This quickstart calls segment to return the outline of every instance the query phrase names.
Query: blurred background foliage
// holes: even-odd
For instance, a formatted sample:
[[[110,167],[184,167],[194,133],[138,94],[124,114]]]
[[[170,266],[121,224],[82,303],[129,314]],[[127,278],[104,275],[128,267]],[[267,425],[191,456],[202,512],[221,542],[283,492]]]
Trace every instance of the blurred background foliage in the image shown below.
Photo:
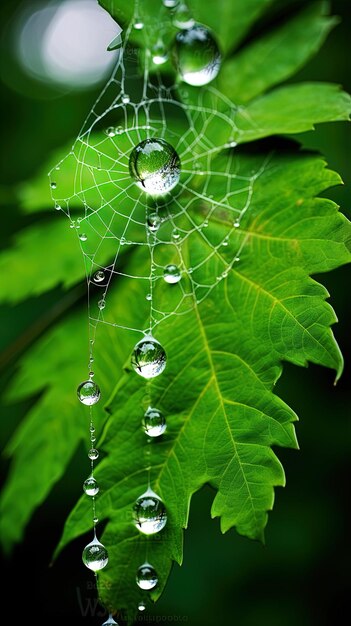
[[[286,364],[277,391],[301,417],[297,429],[301,451],[278,450],[287,474],[287,488],[276,492],[276,504],[267,529],[265,546],[237,536],[233,530],[221,537],[218,520],[210,520],[211,491],[208,487],[194,497],[189,528],[185,535],[185,560],[182,569],[175,565],[165,593],[153,612],[164,623],[184,622],[194,626],[225,623],[241,626],[271,625],[328,626],[344,623],[349,609],[349,564],[346,547],[349,524],[347,505],[350,462],[350,431],[348,386],[351,353],[349,339],[350,300],[349,295],[350,273],[346,267],[320,278],[332,294],[331,302],[341,320],[334,331],[345,357],[345,372],[337,387],[333,387],[333,372],[311,365],[306,371]],[[2,172],[0,199],[2,209],[1,248],[8,246],[15,232],[41,215],[22,216],[16,205],[15,189],[18,183],[32,176],[51,152],[75,137],[113,63],[112,55],[104,50],[115,32],[109,16],[96,18],[92,11],[93,0],[70,0],[69,20],[61,9],[69,2],[3,0],[1,4]],[[91,579],[81,565],[81,541],[72,544],[49,569],[50,558],[61,533],[64,520],[80,493],[86,470],[85,450],[81,448],[72,461],[63,480],[55,487],[46,503],[37,511],[27,529],[24,541],[5,562],[5,585],[2,615],[7,624],[11,618],[33,623],[68,624],[100,624],[103,620],[96,604]],[[57,289],[15,306],[1,305],[1,391],[5,392],[16,367],[16,359],[55,317],[64,314],[63,291]],[[342,17],[342,21],[330,35],[322,50],[293,80],[320,80],[338,82],[351,92],[348,49],[351,20],[351,3],[347,0],[333,0],[333,13]],[[321,150],[331,167],[341,173],[346,185],[327,192],[351,217],[350,129],[345,124],[327,124],[302,137],[305,147]],[[10,406],[1,400],[1,444],[3,448],[33,400]],[[6,478],[8,463],[5,456],[2,462],[2,480]],[[85,50],[85,56],[79,57],[78,48]],[[297,3],[285,2],[285,10]],[[73,56],[78,64],[66,63]],[[51,27],[56,10],[56,28]]]

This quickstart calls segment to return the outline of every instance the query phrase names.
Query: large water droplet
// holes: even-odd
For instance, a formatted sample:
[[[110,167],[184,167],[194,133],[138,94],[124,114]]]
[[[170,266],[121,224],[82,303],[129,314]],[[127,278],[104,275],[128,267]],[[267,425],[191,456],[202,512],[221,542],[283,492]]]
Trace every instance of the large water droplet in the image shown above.
[[[147,220],[147,226],[149,231],[153,233],[157,232],[161,224],[161,219],[157,213],[153,212],[148,215]]]
[[[191,28],[181,31],[176,35],[174,47],[174,62],[183,80],[190,85],[199,86],[207,84],[215,78],[220,70],[221,56],[217,44],[210,31],[202,25],[196,24]]]
[[[155,138],[151,139],[147,139],[138,144],[131,152],[129,160],[129,168],[130,174],[140,188],[151,195],[162,195],[167,193],[173,189],[178,183],[180,176],[180,160],[178,155],[174,148],[164,140]]]
[[[185,3],[181,3],[174,14],[173,19],[173,23],[177,28],[182,29],[188,29],[194,26],[195,22],[190,11],[188,7]]]
[[[150,407],[146,410],[143,420],[143,425],[145,433],[150,437],[158,437],[164,433],[167,427],[165,418],[161,412],[157,409]]]
[[[99,487],[95,478],[91,476],[84,481],[83,485],[83,489],[87,496],[96,496],[99,491]]]
[[[178,283],[181,279],[181,272],[177,265],[170,264],[165,267],[164,272],[164,280],[169,284],[174,284]]]
[[[139,587],[144,590],[151,590],[156,586],[158,582],[158,578],[155,570],[149,563],[145,563],[139,567],[137,573],[136,577],[136,581]]]
[[[84,548],[82,556],[83,563],[90,569],[95,572],[101,570],[107,565],[108,561],[108,554],[106,549],[95,537],[91,543],[90,543]]]
[[[96,404],[100,398],[100,389],[98,385],[94,382],[92,380],[88,380],[83,382],[78,386],[77,391],[78,398],[82,404],[89,406]]]
[[[149,535],[160,532],[165,526],[167,522],[167,515],[165,507],[161,499],[149,488],[146,492],[139,497],[136,502],[133,509],[134,523],[138,530],[144,534]]]
[[[132,355],[131,362],[133,369],[141,376],[147,379],[153,378],[161,374],[164,370],[166,366],[166,359],[167,359],[165,351],[161,344],[150,335],[148,335],[138,342],[135,347]]]

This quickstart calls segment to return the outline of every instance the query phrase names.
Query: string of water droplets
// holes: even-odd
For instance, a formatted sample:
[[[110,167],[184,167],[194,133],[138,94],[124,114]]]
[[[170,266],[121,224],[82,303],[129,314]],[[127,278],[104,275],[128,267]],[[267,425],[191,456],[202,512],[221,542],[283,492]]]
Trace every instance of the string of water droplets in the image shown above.
[[[162,36],[162,23],[156,44],[152,47],[136,0],[133,19],[126,31],[119,49],[119,58],[115,72],[91,111],[69,155],[49,173],[56,208],[68,216],[71,228],[76,229],[87,270],[89,325],[89,349],[88,378],[78,386],[78,398],[90,411],[90,474],[84,483],[84,492],[92,501],[93,539],[83,550],[83,563],[96,574],[108,564],[108,551],[98,539],[96,501],[99,489],[94,473],[95,461],[99,458],[92,407],[100,400],[100,389],[94,378],[94,345],[99,324],[107,324],[142,335],[132,350],[131,364],[136,373],[148,380],[162,374],[167,364],[166,350],[155,337],[158,326],[174,315],[183,315],[201,303],[239,260],[246,241],[245,235],[231,245],[232,233],[238,232],[242,218],[249,208],[255,182],[267,165],[266,161],[248,176],[238,175],[233,154],[236,110],[234,105],[209,84],[220,72],[221,56],[215,36],[206,26],[196,23],[186,4],[180,0],[162,0],[169,14],[166,18],[177,30],[172,46],[172,58],[178,78],[176,84],[165,86],[159,71],[169,60],[170,50]],[[114,278],[137,279],[142,285],[143,296],[149,304],[149,321],[146,329],[134,328],[108,317],[107,294]],[[161,532],[167,523],[166,506],[150,485],[150,469],[147,462],[148,480],[147,489],[135,502],[131,516],[136,529],[146,536]],[[166,416],[150,404],[144,414],[142,424],[149,446],[166,433]],[[120,265],[120,259],[130,246],[147,251],[149,256],[148,271],[141,267],[137,274],[128,273]],[[158,575],[148,558],[147,548],[146,557],[135,574],[137,585],[145,594],[158,585]],[[133,30],[144,34],[144,56],[129,54],[129,43]],[[159,292],[167,288],[177,289],[177,302],[168,310],[157,302]],[[197,263],[188,268],[183,251],[195,243],[198,247]],[[215,259],[220,271],[203,281],[202,274],[204,267]],[[210,223],[228,222],[226,234],[208,233]],[[199,91],[197,102],[189,98],[184,85],[207,86]],[[75,171],[71,186],[60,176],[66,167]],[[226,139],[218,141],[217,122],[226,129]],[[96,307],[92,293],[95,288],[103,290]],[[223,150],[227,150],[225,161],[215,160]],[[142,597],[137,608],[144,610],[147,602]],[[111,613],[104,626],[116,623]],[[225,251],[230,245],[237,246],[226,255]],[[143,68],[143,78],[140,82],[140,63]],[[76,218],[71,210],[83,212]]]

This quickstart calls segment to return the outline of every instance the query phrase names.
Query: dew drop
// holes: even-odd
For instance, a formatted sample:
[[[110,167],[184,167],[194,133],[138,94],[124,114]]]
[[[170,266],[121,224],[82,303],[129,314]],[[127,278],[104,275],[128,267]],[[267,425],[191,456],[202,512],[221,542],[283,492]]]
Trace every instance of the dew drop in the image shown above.
[[[237,228],[241,225],[240,224],[239,220],[235,220],[233,224],[234,227]]]
[[[94,517],[93,520],[94,524],[97,524],[99,522],[99,518],[98,517]]]
[[[50,183],[50,186],[52,189],[56,189],[57,187],[57,183],[53,181]]]
[[[228,246],[228,240],[226,237],[222,242],[222,246],[226,246],[224,247]]]
[[[120,239],[120,245],[122,245],[122,246],[126,244],[126,240],[125,237],[122,236]]]
[[[118,134],[118,135],[123,133],[124,129],[122,126],[117,126],[115,130],[116,134]]]
[[[123,94],[121,98],[123,104],[129,104],[130,102],[130,96],[127,94]]]
[[[163,415],[159,410],[155,408],[149,407],[146,411],[143,418],[143,425],[145,433],[149,437],[158,437],[163,434],[166,430],[167,426],[166,421]]]
[[[180,32],[176,35],[174,47],[174,60],[176,67],[184,81],[188,84],[196,86],[205,85],[214,79],[219,73],[221,61],[221,56],[217,44],[210,31],[202,25],[197,24]]]
[[[194,26],[195,22],[193,18],[189,9],[185,3],[181,3],[178,7],[176,11],[173,16],[173,25],[180,29],[188,29]]]
[[[161,224],[161,219],[157,213],[153,212],[148,215],[147,220],[147,226],[149,231],[153,233],[157,232]]]
[[[87,235],[85,233],[81,233],[79,236],[79,239],[83,242],[87,241]]]
[[[108,561],[108,554],[106,549],[95,537],[93,541],[86,546],[83,551],[82,558],[84,565],[90,569],[95,572],[101,570],[107,565]]]
[[[83,405],[91,406],[95,404],[99,401],[100,397],[100,389],[98,385],[91,380],[87,380],[89,381],[84,381],[78,386],[77,391],[78,398]]]
[[[96,496],[99,491],[99,487],[95,478],[91,476],[84,481],[83,485],[83,489],[86,495],[91,496]]]
[[[165,281],[169,284],[174,284],[178,283],[181,279],[181,272],[177,265],[170,264],[165,267],[163,275]]]
[[[99,455],[99,453],[97,449],[95,448],[91,448],[88,452],[88,456],[90,460],[94,460],[98,459]]]
[[[138,609],[141,613],[142,612],[146,610],[146,605],[144,601],[140,601],[138,605]]]
[[[115,127],[109,126],[111,127],[106,128],[106,135],[111,138],[115,137],[116,134]]]
[[[240,261],[240,257],[238,255],[236,258],[235,256],[235,261],[238,262]]]
[[[147,335],[135,345],[131,360],[132,366],[136,373],[137,373],[144,378],[148,379],[153,378],[161,374],[164,370],[166,366],[166,354],[164,349],[160,343],[150,335]]]
[[[62,207],[58,204],[56,204],[55,207],[55,209],[59,211],[60,210],[62,210]]]
[[[168,53],[166,48],[162,42],[159,42],[153,47],[152,52],[152,59],[154,64],[157,65],[162,65],[167,61],[168,57]]]
[[[208,220],[205,220],[203,223],[203,227],[207,228],[209,224]]]
[[[95,283],[99,283],[103,281],[104,281],[105,277],[105,273],[103,271],[99,270],[94,275],[93,279]]]
[[[178,241],[180,238],[180,234],[178,230],[176,229],[174,229],[172,233],[172,240],[174,241]]]
[[[145,140],[140,143],[132,150],[129,160],[129,169],[131,177],[135,180],[139,188],[152,195],[162,195],[167,193],[173,189],[179,181],[180,175],[180,160],[178,155],[174,148],[163,139],[150,138]]]
[[[106,304],[105,299],[104,301],[103,299],[98,301],[98,307],[101,311],[102,310],[105,308]]]
[[[153,300],[152,299],[152,295],[153,294],[149,293],[146,295],[146,300],[149,301]]]
[[[133,511],[134,524],[141,533],[148,535],[154,534],[160,532],[165,526],[167,522],[167,515],[165,507],[161,499],[149,488],[146,492],[139,497],[134,504]]]
[[[156,586],[158,582],[158,578],[155,570],[149,563],[145,563],[139,567],[137,572],[136,579],[137,584],[140,589],[147,590],[151,590]]]

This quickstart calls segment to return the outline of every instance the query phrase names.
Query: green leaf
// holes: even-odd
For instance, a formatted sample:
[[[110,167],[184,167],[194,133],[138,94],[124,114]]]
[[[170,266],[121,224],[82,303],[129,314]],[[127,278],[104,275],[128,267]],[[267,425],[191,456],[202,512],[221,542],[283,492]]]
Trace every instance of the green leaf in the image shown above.
[[[167,529],[151,543],[152,561],[161,581],[151,598],[156,599],[162,591],[173,560],[182,561],[182,541],[180,527],[186,527],[192,494],[208,481],[216,489],[211,515],[220,517],[223,533],[234,525],[240,534],[261,539],[274,498],[273,487],[285,485],[284,472],[271,446],[297,447],[292,422],[297,418],[292,410],[273,393],[273,387],[280,374],[283,359],[306,367],[308,361],[334,368],[339,377],[343,361],[329,326],[336,321],[332,308],[324,301],[329,294],[308,274],[324,271],[350,261],[346,243],[350,238],[350,226],[330,200],[313,197],[340,180],[317,156],[288,152],[267,156],[240,150],[233,159],[238,176],[246,176],[263,161],[266,165],[255,182],[250,211],[233,237],[230,247],[194,272],[196,282],[220,270],[222,261],[245,239],[240,260],[200,306],[170,324],[161,325],[157,337],[167,349],[168,363],[163,376],[146,384],[129,371],[118,384],[107,410],[111,413],[98,446],[107,454],[97,468],[96,476],[102,489],[98,504],[100,519],[108,520],[102,541],[110,547],[110,566],[99,575],[101,599],[113,610],[126,608],[131,620],[139,596],[132,583],[137,567],[145,558],[146,542],[132,525],[132,504],[147,486],[146,465],[151,464],[151,486],[166,503],[168,515]],[[162,442],[152,443],[151,461],[139,452],[147,447],[140,424],[143,411],[150,404],[156,406],[167,416],[168,430]],[[89,505],[83,497],[69,517],[58,549],[90,528]],[[201,249],[209,250],[206,241],[197,233],[197,246],[192,240],[185,251],[189,265],[196,267]],[[209,225],[208,240],[218,232],[226,232],[226,220],[223,214],[222,219]],[[162,308],[176,302],[177,292],[164,293]],[[132,262],[131,270],[148,262],[139,250]],[[216,159],[216,170],[228,166],[227,159]],[[114,344],[118,344],[121,334],[117,329]],[[223,185],[223,177],[218,177],[215,186]],[[143,302],[142,293],[136,300]]]
[[[273,86],[288,78],[299,70],[312,55],[316,53],[323,43],[330,30],[334,27],[338,20],[334,17],[327,17],[325,13],[325,3],[321,2],[306,7],[293,19],[245,47],[223,65],[219,78],[219,87],[235,104],[244,104],[266,91]]]
[[[351,97],[340,89],[337,85],[324,83],[303,83],[278,88],[263,96],[254,100],[247,107],[239,107],[235,122],[236,128],[233,134],[239,144],[276,134],[287,134],[300,133],[313,130],[316,124],[331,121],[349,120],[351,112]]]

